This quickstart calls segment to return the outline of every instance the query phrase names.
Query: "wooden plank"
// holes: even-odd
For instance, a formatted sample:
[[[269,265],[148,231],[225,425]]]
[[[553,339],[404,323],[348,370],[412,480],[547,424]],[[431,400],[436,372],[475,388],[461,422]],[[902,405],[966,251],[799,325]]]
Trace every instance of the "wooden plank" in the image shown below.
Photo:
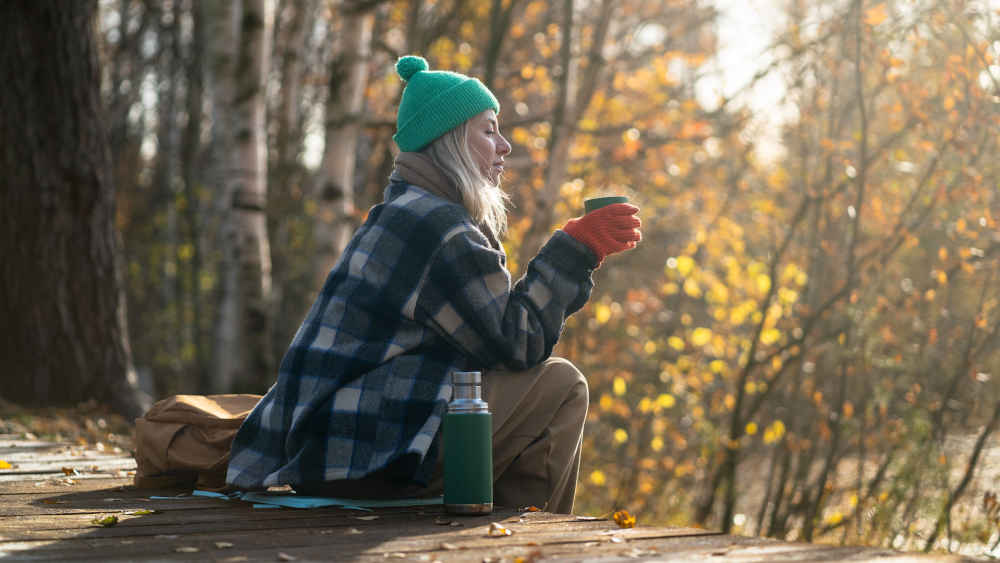
[[[39,494],[80,493],[88,491],[117,489],[121,487],[132,487],[132,479],[124,476],[93,475],[88,478],[80,479],[76,478],[66,479],[49,475],[33,478],[25,477],[0,483],[0,503],[3,496],[13,494],[37,493]]]
[[[135,460],[131,457],[108,457],[98,458],[91,457],[83,458],[63,458],[48,460],[22,462],[9,469],[0,471],[0,478],[11,476],[38,474],[66,474],[66,470],[75,471],[81,474],[90,473],[107,473],[119,470],[133,470],[137,467]]]

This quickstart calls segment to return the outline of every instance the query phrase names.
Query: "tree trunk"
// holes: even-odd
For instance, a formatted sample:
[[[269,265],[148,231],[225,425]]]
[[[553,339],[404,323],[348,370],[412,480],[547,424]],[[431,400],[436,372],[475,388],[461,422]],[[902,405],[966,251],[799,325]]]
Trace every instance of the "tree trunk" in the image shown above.
[[[320,288],[346,245],[355,227],[354,180],[357,146],[361,125],[360,121],[368,75],[367,68],[375,14],[368,12],[345,12],[339,39],[338,53],[332,58],[329,80],[329,91],[326,106],[326,142],[315,195],[318,207],[315,229],[317,249],[315,289]]]
[[[4,218],[0,223],[0,282],[3,294],[0,310],[5,326],[0,352],[5,374],[2,392],[7,399],[31,405],[70,405],[90,399],[109,404],[126,416],[140,415],[150,404],[138,389],[126,330],[124,293],[118,271],[119,240],[115,228],[115,192],[99,86],[99,72],[95,38],[96,1],[39,1],[31,2],[3,2],[0,6],[0,75],[5,85],[0,95],[0,165],[5,175],[5,188],[0,192]]]
[[[266,200],[266,168],[265,81],[269,65],[272,17],[267,0],[246,0],[241,3],[218,2],[212,18],[213,77],[216,82],[213,90],[222,168],[222,191],[225,215],[222,230],[222,293],[216,337],[215,368],[212,387],[215,392],[261,392],[273,378],[273,364],[269,337],[270,317],[270,255],[264,209]]]
[[[186,291],[184,308],[190,311],[190,321],[185,323],[186,339],[192,347],[194,364],[188,368],[191,372],[187,378],[191,389],[201,394],[211,389],[206,378],[208,371],[203,335],[203,303],[200,280],[203,261],[201,203],[198,186],[203,181],[201,169],[204,92],[205,3],[193,0],[190,7],[192,29],[185,69],[187,80],[185,104],[186,121],[181,146],[180,162],[184,194],[186,204],[183,210],[183,220],[191,255],[185,265],[184,272]]]

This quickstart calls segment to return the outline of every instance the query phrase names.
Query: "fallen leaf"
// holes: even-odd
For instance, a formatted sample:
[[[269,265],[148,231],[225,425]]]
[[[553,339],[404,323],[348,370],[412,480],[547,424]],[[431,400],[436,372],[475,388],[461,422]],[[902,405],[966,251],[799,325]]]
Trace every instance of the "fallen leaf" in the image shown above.
[[[297,560],[297,557],[291,555],[283,552],[279,552],[277,557],[279,561],[293,561]]]
[[[614,512],[613,518],[620,528],[633,528],[636,523],[636,517],[632,515],[625,509]]]
[[[371,515],[367,516],[356,516],[352,518],[359,520],[368,521],[374,520],[379,518],[379,516],[377,515]]]
[[[609,540],[613,543],[622,543],[625,541],[622,537],[618,536],[612,536]]]
[[[234,544],[230,542],[219,541],[215,541],[214,544],[216,548],[221,549],[231,548],[235,545]]]
[[[61,470],[66,476],[77,476],[81,474],[74,468],[70,467],[62,467]]]
[[[356,528],[350,527],[345,533],[349,535],[355,535],[364,533],[364,532]]]
[[[0,460],[0,469],[11,469],[13,466],[8,462],[4,460]]]
[[[102,527],[111,527],[117,525],[119,521],[118,517],[115,515],[110,515],[102,517],[93,519],[91,522]]]
[[[180,553],[195,553],[200,551],[200,548],[192,546],[181,546],[175,548],[174,551]]]
[[[439,547],[443,550],[457,550],[460,548],[459,547],[453,544],[446,542],[442,542]]]
[[[488,532],[488,536],[493,537],[498,537],[511,536],[513,533],[513,531],[495,522],[490,524]]]
[[[530,506],[522,507],[517,510],[520,512],[538,512],[542,510],[536,506],[532,505]]]

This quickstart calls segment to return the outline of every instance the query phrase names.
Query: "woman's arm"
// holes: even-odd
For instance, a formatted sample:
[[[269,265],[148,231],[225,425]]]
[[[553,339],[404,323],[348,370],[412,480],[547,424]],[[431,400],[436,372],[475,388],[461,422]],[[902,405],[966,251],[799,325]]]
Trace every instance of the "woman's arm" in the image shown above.
[[[583,306],[589,297],[593,285],[591,274],[597,263],[594,254],[582,244],[562,231],[557,231],[529,264],[523,277],[512,285],[510,275],[503,264],[503,253],[490,247],[483,234],[465,224],[449,234],[434,257],[420,286],[414,314],[417,321],[427,323],[462,352],[484,368],[505,367],[512,370],[525,369],[541,362],[549,356],[560,335],[565,318]]]

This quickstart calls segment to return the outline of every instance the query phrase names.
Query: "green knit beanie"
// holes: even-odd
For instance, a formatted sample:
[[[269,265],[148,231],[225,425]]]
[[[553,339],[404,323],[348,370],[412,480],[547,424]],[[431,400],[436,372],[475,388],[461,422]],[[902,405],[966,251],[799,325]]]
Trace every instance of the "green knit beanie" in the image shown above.
[[[443,134],[482,112],[491,108],[499,114],[499,104],[495,96],[478,79],[447,71],[429,71],[427,60],[418,56],[404,56],[397,61],[395,68],[400,77],[406,82],[397,115],[397,131],[393,138],[402,151],[418,151]]]

